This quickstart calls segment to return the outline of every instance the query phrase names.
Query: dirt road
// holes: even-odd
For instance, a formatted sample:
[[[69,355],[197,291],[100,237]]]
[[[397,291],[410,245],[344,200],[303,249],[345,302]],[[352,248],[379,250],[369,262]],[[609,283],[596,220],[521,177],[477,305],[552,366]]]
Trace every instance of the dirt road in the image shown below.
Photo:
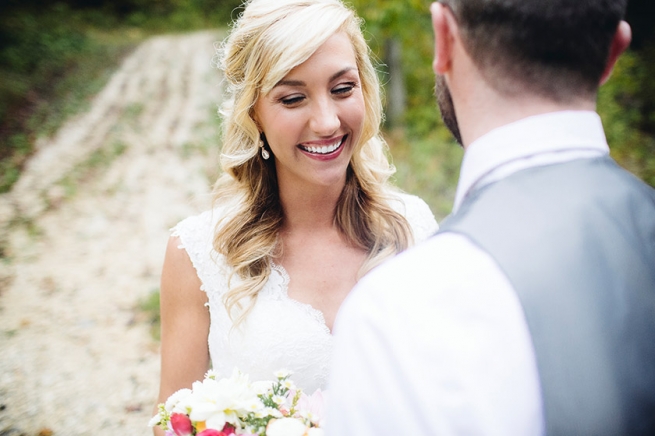
[[[221,96],[219,72],[210,65],[218,33],[203,32],[188,35],[156,37],[147,41],[129,56],[91,105],[89,111],[67,122],[54,137],[42,141],[11,193],[0,196],[0,239],[6,256],[0,260],[0,436],[53,435],[150,435],[147,425],[156,395],[159,373],[158,344],[150,334],[148,321],[139,309],[139,302],[158,289],[159,276],[169,228],[182,218],[208,207],[210,179],[215,176],[218,125],[216,111]]]

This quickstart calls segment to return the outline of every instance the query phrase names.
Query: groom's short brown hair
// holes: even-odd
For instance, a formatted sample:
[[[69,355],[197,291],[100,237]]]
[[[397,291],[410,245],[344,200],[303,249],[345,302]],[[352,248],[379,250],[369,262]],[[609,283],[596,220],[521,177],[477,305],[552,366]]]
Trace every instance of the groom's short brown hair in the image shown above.
[[[568,101],[575,97],[595,95],[607,61],[612,39],[625,12],[627,0],[440,0],[451,9],[458,22],[466,49],[485,78],[493,87],[502,92],[513,94],[529,91],[560,101]]]

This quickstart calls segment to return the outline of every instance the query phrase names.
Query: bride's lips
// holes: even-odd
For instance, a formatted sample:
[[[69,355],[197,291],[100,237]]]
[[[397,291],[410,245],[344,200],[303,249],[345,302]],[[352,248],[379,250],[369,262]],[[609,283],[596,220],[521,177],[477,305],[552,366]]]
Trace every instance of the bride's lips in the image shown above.
[[[342,135],[344,136],[328,139],[329,140],[312,141],[304,143],[298,145],[298,148],[306,155],[311,158],[318,160],[330,160],[335,159],[340,155],[344,148],[344,145],[349,135]]]

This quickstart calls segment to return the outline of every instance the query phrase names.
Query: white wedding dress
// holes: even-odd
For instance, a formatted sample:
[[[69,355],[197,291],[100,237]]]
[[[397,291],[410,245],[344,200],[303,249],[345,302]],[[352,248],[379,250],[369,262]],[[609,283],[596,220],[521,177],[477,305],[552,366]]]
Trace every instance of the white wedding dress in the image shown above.
[[[180,237],[180,247],[186,250],[202,283],[201,289],[207,294],[211,321],[208,341],[212,364],[219,377],[229,377],[235,367],[249,375],[251,381],[272,380],[274,372],[281,369],[292,370],[292,379],[304,392],[311,393],[318,388],[325,388],[332,352],[333,338],[324,320],[322,312],[308,305],[289,298],[287,292],[289,277],[283,267],[274,264],[269,279],[259,294],[253,309],[244,322],[235,329],[225,309],[222,299],[226,291],[230,268],[226,264],[223,257],[214,250],[212,244],[215,225],[226,211],[218,208],[187,218],[173,228],[172,235]],[[424,240],[437,230],[437,224],[433,215],[423,200],[406,194],[393,194],[398,200],[393,202],[394,209],[403,214],[411,225],[416,243]]]

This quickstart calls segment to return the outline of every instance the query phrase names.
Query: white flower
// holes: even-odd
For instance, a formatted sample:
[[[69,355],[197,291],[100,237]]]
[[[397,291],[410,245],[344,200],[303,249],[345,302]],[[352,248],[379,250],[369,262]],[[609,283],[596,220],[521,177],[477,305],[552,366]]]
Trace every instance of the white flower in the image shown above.
[[[263,409],[263,413],[265,413],[265,416],[269,416],[277,418],[282,418],[283,416],[283,414],[277,409],[271,407],[267,407]]]
[[[324,436],[324,431],[322,428],[316,427],[312,427],[307,431],[306,436]]]
[[[185,409],[178,408],[178,405],[191,395],[192,391],[189,389],[185,388],[177,391],[170,396],[165,403],[165,410],[169,413],[176,412],[185,413]]]
[[[270,421],[265,432],[267,436],[304,436],[308,430],[307,426],[297,419],[293,418],[283,418],[279,419],[275,419]]]
[[[250,385],[247,376],[235,369],[231,377],[219,380],[207,379],[193,384],[193,392],[181,402],[189,411],[189,416],[192,421],[205,421],[207,428],[221,430],[227,422],[238,427],[240,417],[257,408],[263,408],[255,392]]]
[[[157,415],[153,416],[150,420],[148,424],[149,427],[154,427],[158,425],[159,425],[162,420],[162,418],[159,413]]]
[[[269,407],[265,407],[265,408],[259,410],[255,412],[255,417],[259,419],[270,417],[277,418],[282,418],[283,414],[277,409]]]
[[[282,396],[278,395],[274,395],[272,398],[273,402],[274,402],[278,405],[281,405],[285,403],[286,402],[286,398]]]
[[[287,380],[289,379],[285,380],[281,383],[282,387],[283,387],[289,390],[295,390],[296,388],[296,387],[295,383],[291,380]]]
[[[274,382],[272,381],[259,381],[251,383],[251,386],[257,395],[263,395],[267,393],[272,387]]]
[[[274,374],[276,378],[280,379],[284,379],[290,377],[293,373],[292,371],[284,369],[282,369],[280,370],[275,372]]]
[[[253,397],[253,398],[250,403],[248,403],[244,404],[244,409],[248,412],[255,412],[260,411],[263,407],[264,409],[264,405],[258,397]]]
[[[297,412],[296,412],[295,416],[303,419],[303,421],[309,423],[313,423],[317,422],[317,418],[310,412],[305,410],[301,410]]]

